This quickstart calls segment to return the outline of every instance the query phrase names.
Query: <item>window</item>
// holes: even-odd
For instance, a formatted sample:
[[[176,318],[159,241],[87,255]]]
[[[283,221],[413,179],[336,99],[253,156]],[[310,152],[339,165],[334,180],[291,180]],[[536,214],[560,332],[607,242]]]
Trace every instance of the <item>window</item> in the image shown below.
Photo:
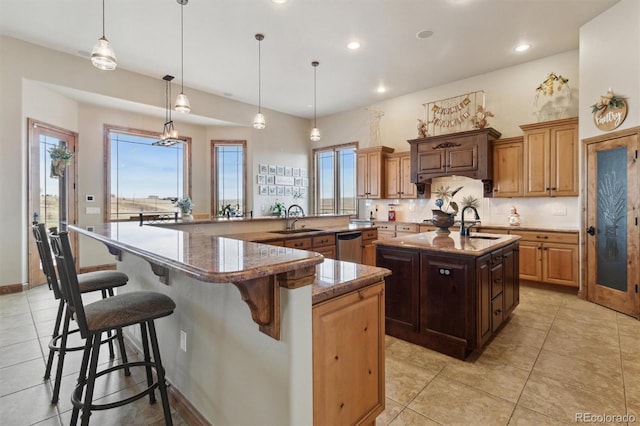
[[[246,162],[245,158],[246,152],[246,141],[211,141],[212,153],[212,212],[215,214],[221,211],[225,206],[229,205],[233,214],[246,212]]]
[[[316,214],[344,214],[357,215],[356,186],[356,153],[357,146],[355,143],[322,148],[314,150],[315,191],[316,209]]]
[[[156,214],[172,214],[177,210],[173,202],[177,198],[190,196],[189,155],[191,141],[187,137],[187,143],[166,147],[152,145],[158,138],[157,133],[109,126],[105,126],[105,157],[108,161],[106,177],[106,221],[128,220],[138,217],[139,213]]]

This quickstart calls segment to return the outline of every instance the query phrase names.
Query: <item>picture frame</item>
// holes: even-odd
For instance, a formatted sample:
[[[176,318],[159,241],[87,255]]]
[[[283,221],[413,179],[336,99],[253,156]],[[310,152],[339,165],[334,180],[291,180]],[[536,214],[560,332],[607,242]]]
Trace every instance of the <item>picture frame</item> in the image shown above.
[[[293,171],[292,175],[295,177],[299,177],[300,175],[300,168],[294,167],[292,173]]]
[[[257,175],[257,182],[259,185],[263,185],[266,184],[266,176],[261,174],[259,175]]]
[[[277,166],[276,175],[283,176],[285,173],[285,167],[280,165]]]
[[[268,174],[271,175],[275,175],[277,170],[277,169],[276,165],[269,165],[268,168]]]
[[[269,185],[274,185],[275,183],[275,175],[270,175],[266,176],[267,182],[265,182]]]
[[[298,177],[294,178],[294,186],[300,187],[301,185],[302,187],[302,178]]]
[[[307,173],[307,169],[305,168],[300,168],[300,177],[306,178],[307,176],[308,178]]]
[[[275,185],[271,186],[269,186],[268,193],[270,196],[274,196],[277,195],[277,190]]]
[[[285,192],[284,186],[277,185],[279,186],[275,187],[277,188],[276,195],[281,196],[283,196]]]
[[[268,195],[268,186],[264,185],[260,185],[259,188],[259,195]]]
[[[284,195],[287,196],[292,196],[293,194],[293,187],[291,186],[288,186],[284,187]]]
[[[302,186],[304,187],[308,187],[309,185],[309,179],[307,178],[302,178]]]
[[[292,167],[285,167],[285,176],[292,176]]]
[[[259,174],[267,174],[268,172],[268,166],[265,164],[259,164]]]

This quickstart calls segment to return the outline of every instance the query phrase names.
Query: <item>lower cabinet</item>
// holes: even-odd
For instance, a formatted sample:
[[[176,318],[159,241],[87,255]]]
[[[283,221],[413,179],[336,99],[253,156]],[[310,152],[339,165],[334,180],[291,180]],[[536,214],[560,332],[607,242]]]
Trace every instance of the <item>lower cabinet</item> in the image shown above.
[[[378,239],[378,229],[373,229],[371,230],[366,230],[362,232],[362,264],[372,266],[376,266],[376,246],[372,243]]]
[[[463,359],[472,351],[481,347],[494,335],[519,302],[518,243],[513,243],[479,257],[383,246],[377,247],[377,265],[392,270],[392,275],[386,278],[386,294],[385,305],[387,334]]]
[[[313,306],[313,399],[314,425],[341,425],[372,424],[385,407],[385,364],[384,281]]]

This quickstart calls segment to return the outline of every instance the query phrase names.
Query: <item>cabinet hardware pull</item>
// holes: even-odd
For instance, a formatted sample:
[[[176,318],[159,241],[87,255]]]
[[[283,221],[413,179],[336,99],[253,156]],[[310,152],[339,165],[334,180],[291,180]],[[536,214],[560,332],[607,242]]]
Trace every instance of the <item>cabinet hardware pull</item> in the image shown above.
[[[503,311],[500,309],[498,309],[494,311],[494,314],[497,315],[501,313]]]
[[[536,238],[539,239],[548,239],[548,236],[543,236],[537,235]]]
[[[499,278],[499,277],[495,279],[496,284],[497,283],[501,283],[502,282],[502,278]]]

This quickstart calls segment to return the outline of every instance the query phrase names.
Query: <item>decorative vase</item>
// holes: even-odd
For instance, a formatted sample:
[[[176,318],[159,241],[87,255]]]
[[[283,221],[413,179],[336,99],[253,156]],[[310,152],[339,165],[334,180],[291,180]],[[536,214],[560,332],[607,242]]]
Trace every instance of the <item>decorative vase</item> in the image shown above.
[[[192,221],[193,219],[193,217],[191,213],[189,212],[182,212],[181,215],[181,220],[186,221]]]
[[[50,177],[53,178],[60,178],[64,177],[64,174],[66,166],[66,161],[67,160],[54,158],[51,161]]]
[[[449,234],[450,232],[449,228],[454,224],[455,213],[449,213],[439,210],[433,209],[432,211],[433,215],[432,222],[436,228],[435,232],[438,234]]]

